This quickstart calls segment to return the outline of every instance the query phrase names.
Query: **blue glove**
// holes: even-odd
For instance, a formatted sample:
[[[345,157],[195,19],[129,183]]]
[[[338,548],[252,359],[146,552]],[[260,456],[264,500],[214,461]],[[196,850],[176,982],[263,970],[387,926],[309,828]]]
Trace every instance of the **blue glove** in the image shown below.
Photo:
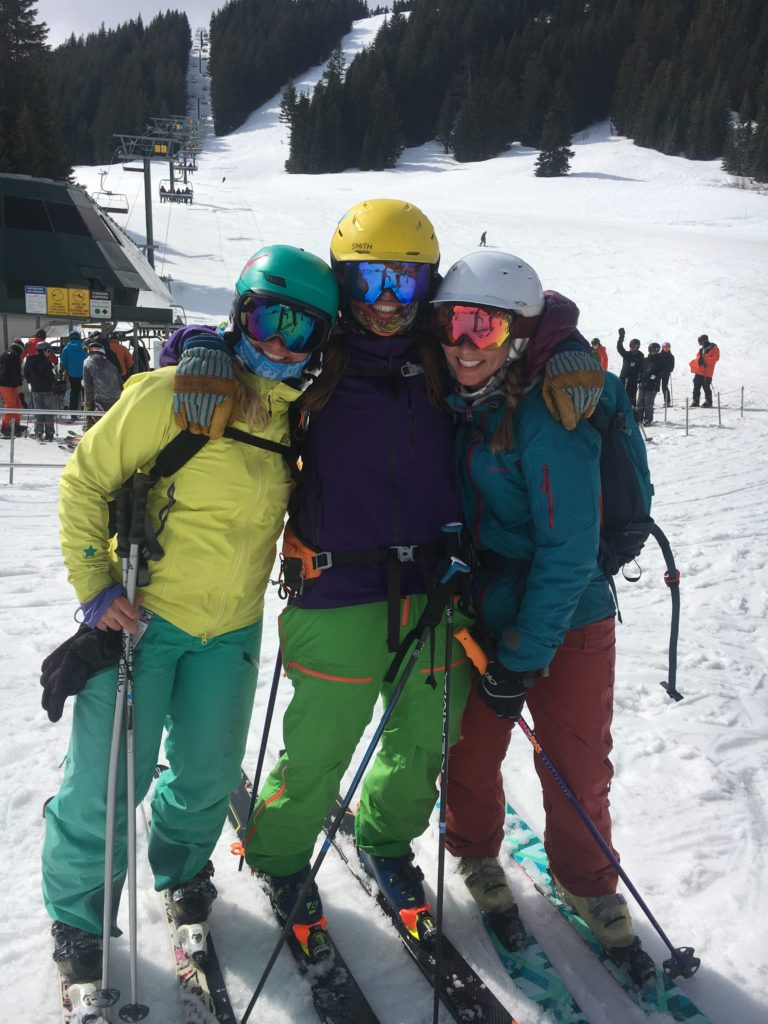
[[[480,678],[478,684],[478,694],[487,706],[500,718],[516,720],[521,714],[529,692],[536,680],[536,672],[519,672],[508,669],[498,660],[492,659],[488,663],[485,673]]]
[[[234,419],[235,405],[236,381],[231,351],[226,342],[213,335],[200,335],[191,339],[185,344],[174,381],[173,412],[180,429],[208,435],[213,439],[221,437],[225,428]]]

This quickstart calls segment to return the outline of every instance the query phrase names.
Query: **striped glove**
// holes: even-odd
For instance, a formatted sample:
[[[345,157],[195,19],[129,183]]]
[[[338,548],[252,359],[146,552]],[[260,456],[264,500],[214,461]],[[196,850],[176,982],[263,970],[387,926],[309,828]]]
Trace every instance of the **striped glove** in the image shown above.
[[[603,389],[604,372],[595,366],[595,360],[590,352],[580,351],[566,351],[553,355],[546,363],[542,395],[551,414],[568,430],[573,430],[581,418],[589,418],[596,407]]]
[[[174,381],[173,412],[180,429],[208,435],[213,439],[221,437],[225,428],[234,419],[236,386],[232,355],[225,342],[214,336],[200,335],[189,340],[184,347]]]

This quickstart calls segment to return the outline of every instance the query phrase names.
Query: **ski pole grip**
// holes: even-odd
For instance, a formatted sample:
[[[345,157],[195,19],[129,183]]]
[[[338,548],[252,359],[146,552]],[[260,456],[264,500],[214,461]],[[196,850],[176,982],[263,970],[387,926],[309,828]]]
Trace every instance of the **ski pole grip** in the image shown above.
[[[451,556],[450,563],[443,575],[438,583],[442,586],[448,583],[455,575],[462,573],[468,573],[471,571],[468,564],[455,556]]]
[[[131,530],[131,488],[129,483],[116,490],[113,495],[114,520],[117,541],[116,552],[120,558],[128,557],[130,541],[129,537]]]
[[[455,634],[455,639],[461,644],[470,660],[480,675],[484,674],[487,668],[488,662],[488,658],[485,652],[481,646],[474,638],[467,627],[461,627]]]
[[[146,516],[149,492],[154,483],[153,478],[146,474],[136,473],[134,477],[133,494],[129,539],[131,545],[142,545],[146,538]]]
[[[441,527],[442,532],[445,536],[446,542],[446,552],[449,557],[459,557],[461,554],[461,535],[464,525],[460,522],[449,522]]]

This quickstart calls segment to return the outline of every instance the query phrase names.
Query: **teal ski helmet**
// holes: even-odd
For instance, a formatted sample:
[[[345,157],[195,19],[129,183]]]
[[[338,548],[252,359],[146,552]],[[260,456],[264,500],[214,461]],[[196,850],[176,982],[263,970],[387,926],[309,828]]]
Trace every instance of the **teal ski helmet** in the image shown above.
[[[237,280],[232,319],[233,326],[238,336],[244,332],[245,318],[254,297],[269,297],[281,304],[301,310],[316,318],[317,322],[306,351],[313,351],[324,345],[338,316],[339,296],[337,280],[330,267],[320,258],[302,249],[287,245],[269,245],[260,249],[247,261]]]

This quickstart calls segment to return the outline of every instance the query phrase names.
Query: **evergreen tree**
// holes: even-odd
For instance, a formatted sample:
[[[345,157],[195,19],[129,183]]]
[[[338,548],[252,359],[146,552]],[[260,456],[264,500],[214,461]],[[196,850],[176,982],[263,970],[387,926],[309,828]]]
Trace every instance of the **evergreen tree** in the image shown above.
[[[372,97],[372,114],[370,126],[363,140],[359,166],[361,170],[381,170],[395,166],[397,160],[403,149],[400,139],[400,123],[395,108],[395,97],[388,76],[383,72],[377,81]]]
[[[535,165],[535,175],[541,177],[566,176],[570,169],[570,161],[574,155],[573,151],[569,148],[571,140],[571,130],[568,112],[568,105],[564,91],[561,87],[554,102],[547,113],[542,132],[541,150]]]
[[[46,44],[47,25],[38,22],[34,0],[0,0],[0,171],[67,179],[71,170],[53,114],[54,91],[50,73],[50,52]]]

